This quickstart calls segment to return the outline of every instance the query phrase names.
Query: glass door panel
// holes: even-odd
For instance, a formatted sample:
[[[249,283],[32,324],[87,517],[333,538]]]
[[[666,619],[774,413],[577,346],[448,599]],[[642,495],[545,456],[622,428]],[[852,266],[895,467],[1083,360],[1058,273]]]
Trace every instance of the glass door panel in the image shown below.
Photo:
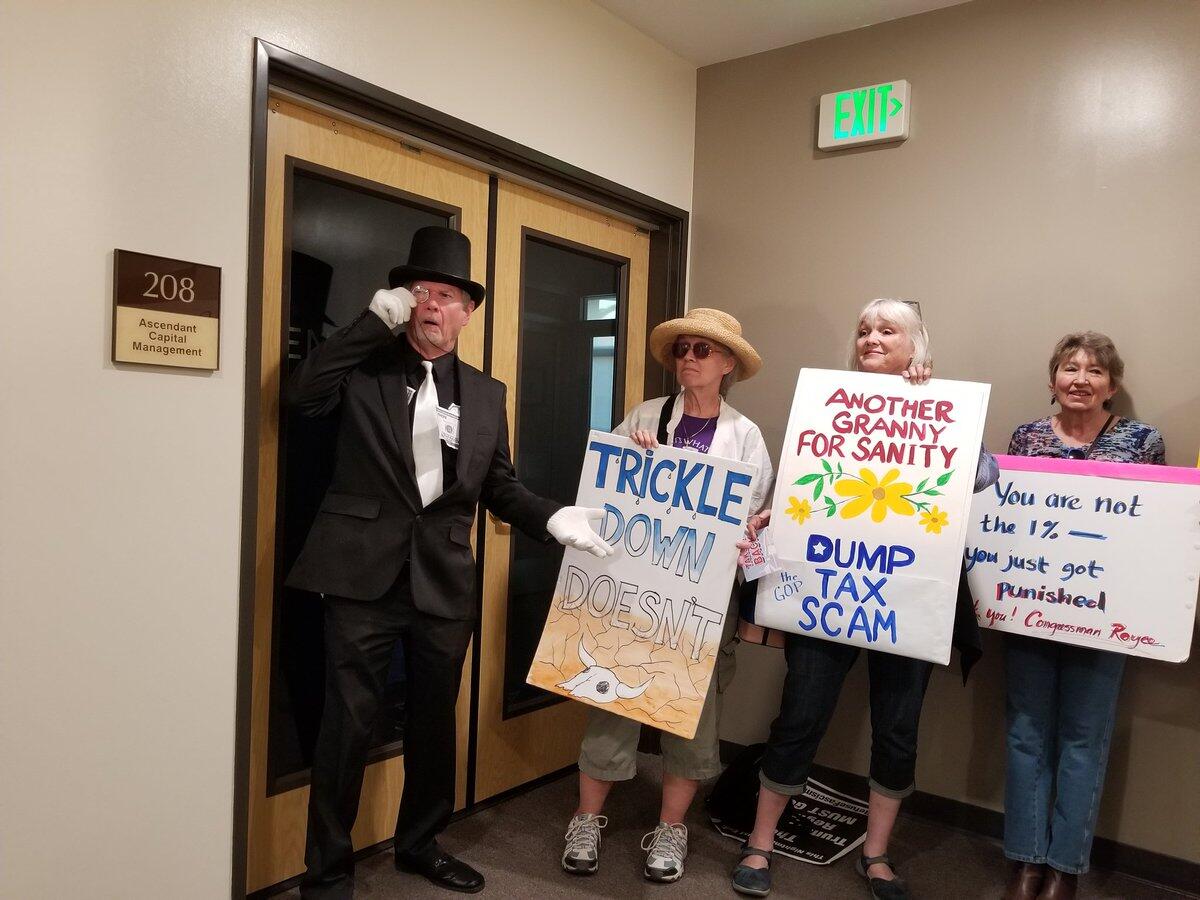
[[[618,347],[618,313],[623,310],[628,260],[557,242],[552,237],[525,230],[523,236],[518,355],[519,359],[516,443],[522,450],[516,460],[519,477],[532,491],[565,504],[573,504],[589,427],[610,430],[618,419],[614,403],[625,374],[615,364]],[[562,555],[561,546],[539,542],[519,532],[513,532],[509,578],[504,708],[505,718],[563,700],[524,683],[552,597]]]
[[[459,210],[298,161],[290,161],[286,171],[289,205],[284,221],[286,255],[284,300],[289,323],[285,370],[289,375],[327,335],[349,324],[360,313],[376,289],[387,284],[387,276],[418,228],[428,225],[456,226]],[[268,781],[271,794],[306,784],[323,706],[324,678],[323,608],[319,596],[283,586],[283,578],[299,554],[331,478],[339,415],[314,419],[281,409],[278,459],[281,495],[277,504],[278,578],[275,587],[275,637],[270,684],[270,717],[268,747]],[[375,726],[372,761],[401,752],[404,691],[402,650],[398,643],[384,703]]]

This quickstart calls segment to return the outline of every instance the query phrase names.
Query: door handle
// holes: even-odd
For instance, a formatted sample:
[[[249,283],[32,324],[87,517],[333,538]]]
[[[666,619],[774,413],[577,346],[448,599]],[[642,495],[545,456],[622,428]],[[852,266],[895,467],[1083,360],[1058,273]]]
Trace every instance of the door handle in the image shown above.
[[[511,533],[511,526],[498,518],[495,514],[488,510],[488,517],[494,528],[497,534],[501,534],[506,535]]]

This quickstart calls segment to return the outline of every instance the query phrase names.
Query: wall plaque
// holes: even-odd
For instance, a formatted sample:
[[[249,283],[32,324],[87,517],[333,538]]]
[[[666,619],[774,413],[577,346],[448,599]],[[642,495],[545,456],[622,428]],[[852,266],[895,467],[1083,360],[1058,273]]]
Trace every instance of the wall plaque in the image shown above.
[[[220,268],[189,262],[117,249],[114,253],[114,290],[113,361],[217,370],[219,358]]]

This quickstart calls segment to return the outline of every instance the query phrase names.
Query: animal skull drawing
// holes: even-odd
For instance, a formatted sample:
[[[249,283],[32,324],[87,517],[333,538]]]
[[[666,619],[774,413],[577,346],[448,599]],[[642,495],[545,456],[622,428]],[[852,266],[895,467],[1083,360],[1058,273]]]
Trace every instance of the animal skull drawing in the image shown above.
[[[581,638],[578,650],[580,659],[587,667],[572,678],[558,685],[575,697],[603,704],[610,703],[617,699],[630,699],[638,697],[646,691],[653,679],[649,679],[640,686],[635,687],[622,683],[611,669],[600,667],[585,649]]]

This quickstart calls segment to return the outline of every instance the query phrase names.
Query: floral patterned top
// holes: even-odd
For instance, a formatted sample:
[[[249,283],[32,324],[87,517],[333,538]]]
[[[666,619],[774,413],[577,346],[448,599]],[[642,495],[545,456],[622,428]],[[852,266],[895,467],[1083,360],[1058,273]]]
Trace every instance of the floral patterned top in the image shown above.
[[[1153,426],[1131,419],[1119,418],[1100,438],[1088,459],[1099,461],[1165,465],[1165,445],[1161,434]],[[1090,450],[1090,445],[1074,448],[1064,443],[1054,431],[1050,416],[1037,421],[1019,426],[1013,433],[1008,451],[1010,455],[1065,458],[1074,449]]]

